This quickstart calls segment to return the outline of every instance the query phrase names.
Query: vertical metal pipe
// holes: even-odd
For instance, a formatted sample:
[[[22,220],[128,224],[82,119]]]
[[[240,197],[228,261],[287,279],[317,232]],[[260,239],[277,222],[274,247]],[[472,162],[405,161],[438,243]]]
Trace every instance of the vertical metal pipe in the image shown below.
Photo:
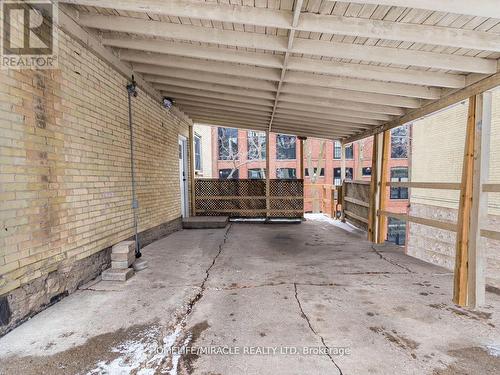
[[[134,228],[135,246],[135,254],[136,258],[140,258],[142,254],[141,254],[140,250],[138,234],[138,202],[136,196],[136,183],[135,176],[134,153],[134,136],[132,120],[132,105],[131,96],[134,94],[128,89],[128,114],[129,120],[130,142],[130,150],[131,172],[132,196],[133,223]]]

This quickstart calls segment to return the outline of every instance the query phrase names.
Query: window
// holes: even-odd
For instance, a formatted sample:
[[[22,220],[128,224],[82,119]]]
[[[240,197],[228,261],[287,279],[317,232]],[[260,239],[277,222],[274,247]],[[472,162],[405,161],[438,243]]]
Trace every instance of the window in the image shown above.
[[[237,169],[232,169],[228,168],[230,169],[220,169],[219,172],[219,179],[238,179],[239,177],[239,170]]]
[[[371,169],[372,171],[371,167],[363,167],[362,170],[362,176],[371,176]]]
[[[408,182],[408,167],[395,167],[391,169],[390,174],[391,182]],[[390,199],[408,199],[408,188],[402,187],[390,187]]]
[[[353,144],[349,144],[351,145],[345,147],[345,158],[350,160],[354,159],[354,149]]]
[[[265,179],[265,169],[259,168],[248,169],[248,179]]]
[[[308,177],[309,175],[309,168],[306,168],[305,171],[305,176]],[[320,173],[319,177],[320,176],[324,176],[324,168],[321,168]],[[316,168],[313,168],[313,171],[314,175],[317,175],[318,168],[314,167]]]
[[[247,135],[248,145],[248,159],[251,160],[266,160],[266,134],[263,132],[248,131]]]
[[[219,160],[234,160],[238,159],[238,130],[233,128],[224,128],[218,127],[218,144]]]
[[[276,171],[276,178],[279,179],[296,179],[296,169],[294,168],[277,168]]]
[[[341,159],[342,151],[341,143],[338,141],[334,141],[334,147],[333,158],[336,159]]]
[[[353,179],[354,172],[353,168],[346,168],[346,174],[345,179],[348,180],[352,181]]]
[[[408,157],[408,148],[409,144],[408,129],[410,128],[406,125],[391,129],[391,158],[403,159]]]
[[[333,183],[335,186],[339,186],[342,184],[341,177],[341,168],[334,168],[333,175]]]
[[[195,166],[195,170],[197,171],[201,171],[202,167],[202,160],[201,153],[202,155],[201,148],[201,138],[202,137],[195,133],[194,138],[194,146]]]
[[[296,137],[294,136],[284,135],[278,134],[276,138],[276,150],[277,160],[293,159],[291,160],[296,159]]]
[[[388,228],[387,241],[401,246],[405,245],[406,235],[406,222],[398,219],[389,217],[388,220]]]

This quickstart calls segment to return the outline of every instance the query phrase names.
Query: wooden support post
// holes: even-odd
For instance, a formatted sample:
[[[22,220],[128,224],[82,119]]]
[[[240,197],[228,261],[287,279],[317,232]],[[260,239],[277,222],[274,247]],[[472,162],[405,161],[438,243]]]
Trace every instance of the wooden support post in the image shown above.
[[[377,210],[384,211],[386,210],[387,202],[387,188],[386,184],[388,181],[388,164],[390,153],[391,135],[391,131],[385,131],[382,136],[382,142],[380,156],[378,159],[379,167],[380,171],[378,173],[380,177],[378,193],[378,205]],[[376,226],[377,230],[376,242],[380,244],[385,242],[387,235],[387,217],[382,215],[376,215],[378,218]]]
[[[453,302],[462,306],[467,306],[468,276],[468,252],[470,233],[470,224],[472,212],[473,185],[474,169],[474,150],[475,138],[476,116],[476,97],[474,96],[469,98],[469,105],[468,114],[462,171],[461,188],[458,215],[454,279]]]
[[[195,168],[194,145],[194,129],[193,125],[189,125],[189,145],[188,147],[189,157],[190,187],[191,185],[190,194],[190,201],[191,215],[196,217],[196,202],[195,179]]]
[[[270,167],[270,160],[271,156],[270,149],[270,134],[269,129],[266,133],[266,171],[265,175],[266,179],[266,218],[267,220],[270,216],[271,205],[270,202],[270,176],[271,172]]]
[[[373,136],[372,157],[371,174],[369,205],[368,232],[368,241],[376,242],[377,211],[378,176],[377,167],[378,154],[379,133]]]
[[[481,228],[487,224],[488,218],[488,194],[483,191],[483,185],[487,183],[489,178],[489,163],[491,127],[492,95],[490,91],[476,96],[474,156],[474,165],[473,176],[471,218],[469,232],[468,265],[468,290],[467,303],[469,307],[475,308],[485,304],[485,261],[486,239],[481,236]]]

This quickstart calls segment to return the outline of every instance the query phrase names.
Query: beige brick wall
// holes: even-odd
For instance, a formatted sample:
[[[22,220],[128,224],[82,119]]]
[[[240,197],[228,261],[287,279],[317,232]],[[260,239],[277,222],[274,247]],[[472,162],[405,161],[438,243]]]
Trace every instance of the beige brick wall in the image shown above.
[[[127,106],[126,79],[61,31],[59,39],[59,70],[25,71],[0,70],[0,234],[0,296],[39,277],[75,261],[87,257],[132,235],[131,188],[129,138]],[[142,231],[180,217],[180,192],[178,172],[178,134],[188,135],[188,121],[167,111],[145,93],[139,90],[139,96],[133,99],[133,112],[136,137],[136,168],[140,209],[139,230]]]
[[[466,101],[445,110],[415,122],[413,127],[411,179],[415,182],[460,182],[462,167],[468,106]],[[454,267],[455,249],[455,233],[432,228],[411,223],[408,245],[408,254],[451,269]],[[456,222],[459,197],[459,191],[420,189],[411,189],[411,215],[441,220]],[[493,94],[492,113],[492,127],[490,157],[490,183],[500,183],[500,90],[495,90]],[[500,287],[500,245],[499,241],[487,240],[487,277],[490,284]],[[499,231],[500,222],[500,193],[489,194],[488,201],[488,211],[489,215],[488,228]]]

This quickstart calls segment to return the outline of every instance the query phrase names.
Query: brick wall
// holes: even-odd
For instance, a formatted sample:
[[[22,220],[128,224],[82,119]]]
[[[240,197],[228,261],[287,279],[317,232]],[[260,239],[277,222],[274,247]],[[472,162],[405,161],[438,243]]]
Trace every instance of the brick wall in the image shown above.
[[[59,45],[59,70],[27,71],[0,70],[0,224],[0,296],[12,298],[16,291],[32,282],[69,269],[75,264],[132,235],[130,155],[126,84],[127,80],[108,65],[61,31]],[[180,214],[180,192],[178,172],[178,134],[188,135],[188,120],[180,114],[176,115],[163,109],[158,102],[139,89],[139,96],[133,99],[133,114],[136,137],[135,156],[139,206],[139,232],[154,228],[179,219]],[[53,286],[49,293],[46,285],[42,285],[47,295],[36,305],[45,304],[56,294],[68,289],[67,285]]]
[[[411,180],[415,182],[460,182],[461,177],[468,105],[466,101],[415,122],[413,127]],[[454,268],[456,234],[451,232],[411,223],[409,233],[408,254],[450,269]],[[411,215],[446,221],[456,222],[459,199],[459,191],[421,189],[411,189]],[[493,94],[493,104],[490,161],[490,183],[500,183],[500,90],[496,90]],[[500,287],[500,245],[498,241],[488,240],[486,252],[487,258],[487,282],[492,285]],[[489,221],[487,227],[497,231],[500,224],[500,194],[489,194],[488,201]]]

